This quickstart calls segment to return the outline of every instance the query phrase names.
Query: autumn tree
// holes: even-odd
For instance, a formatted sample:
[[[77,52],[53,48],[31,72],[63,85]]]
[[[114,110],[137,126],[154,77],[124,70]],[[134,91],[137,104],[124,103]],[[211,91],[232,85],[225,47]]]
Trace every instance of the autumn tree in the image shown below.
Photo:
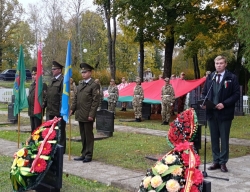
[[[5,57],[6,49],[9,49],[10,46],[15,43],[12,38],[14,34],[16,31],[15,29],[17,28],[19,23],[20,23],[23,10],[21,6],[17,0],[0,0],[0,70],[2,69],[2,65],[4,60],[7,61]],[[22,41],[21,36],[18,40],[19,43],[23,42]]]

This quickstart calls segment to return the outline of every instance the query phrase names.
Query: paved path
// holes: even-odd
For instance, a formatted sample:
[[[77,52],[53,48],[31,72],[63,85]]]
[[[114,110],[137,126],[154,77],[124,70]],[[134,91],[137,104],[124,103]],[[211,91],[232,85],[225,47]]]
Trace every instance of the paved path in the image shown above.
[[[125,189],[128,191],[137,191],[141,180],[147,172],[138,172],[130,170],[115,166],[109,165],[99,162],[95,161],[85,164],[73,160],[69,160],[67,155],[64,155],[64,165],[63,171],[70,174],[79,176],[88,179],[95,180],[108,185],[111,185]],[[223,179],[218,179],[207,177],[204,180],[211,181],[212,185],[212,192],[250,192],[250,156],[246,156],[238,158],[230,159],[228,163],[229,173],[223,173],[219,170],[211,171],[207,171],[208,176],[218,177]],[[160,136],[166,136],[168,132],[164,131],[159,131],[148,129],[136,128],[125,126],[121,126],[115,125],[115,131],[133,132],[143,134],[148,134]],[[11,156],[17,151],[17,143],[0,139],[0,146],[6,146],[0,148],[0,154],[4,155]],[[247,140],[230,139],[230,143],[233,144],[245,145],[250,146],[250,142]],[[7,127],[1,127],[1,129],[10,130],[16,129],[16,126],[11,126]],[[200,169],[204,171],[204,167],[202,164]],[[29,128],[24,126],[20,128],[22,129]],[[0,112],[1,115],[6,113]],[[229,181],[223,180],[225,179],[229,179]]]

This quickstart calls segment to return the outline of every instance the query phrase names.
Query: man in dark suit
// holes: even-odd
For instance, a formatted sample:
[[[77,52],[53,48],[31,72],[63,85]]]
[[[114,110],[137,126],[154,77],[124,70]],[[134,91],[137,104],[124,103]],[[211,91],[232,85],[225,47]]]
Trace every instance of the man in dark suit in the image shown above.
[[[51,81],[51,83],[48,87],[47,94],[45,100],[45,106],[47,107],[46,111],[46,115],[47,115],[49,120],[53,119],[55,116],[60,117],[61,117],[60,124],[61,135],[59,143],[61,145],[64,147],[64,152],[65,154],[66,146],[66,133],[65,126],[66,128],[66,123],[63,119],[60,114],[62,97],[63,87],[63,79],[64,77],[62,73],[63,66],[59,63],[57,61],[53,61],[52,66],[52,71],[53,77]]]
[[[94,124],[97,109],[99,105],[100,97],[100,88],[99,84],[95,83],[95,81],[92,77],[91,79],[93,67],[86,63],[81,63],[80,65],[83,81],[81,81],[77,88],[77,92],[73,101],[71,108],[70,115],[75,114],[75,120],[79,122],[79,126],[82,144],[82,149],[80,157],[74,158],[75,161],[81,161],[84,163],[90,162],[92,161],[94,145],[93,122]]]
[[[208,99],[216,105],[214,109],[207,109],[206,111],[208,123],[210,130],[212,150],[213,160],[213,164],[207,169],[210,170],[221,169],[222,172],[228,172],[226,165],[228,161],[229,157],[229,137],[231,125],[232,121],[234,117],[235,103],[239,100],[240,94],[240,89],[238,81],[236,76],[227,70],[226,71],[227,62],[225,56],[218,56],[214,59],[216,72],[212,73],[207,76],[206,81],[202,93],[203,99],[208,93]],[[213,85],[209,93],[209,89],[213,82]]]

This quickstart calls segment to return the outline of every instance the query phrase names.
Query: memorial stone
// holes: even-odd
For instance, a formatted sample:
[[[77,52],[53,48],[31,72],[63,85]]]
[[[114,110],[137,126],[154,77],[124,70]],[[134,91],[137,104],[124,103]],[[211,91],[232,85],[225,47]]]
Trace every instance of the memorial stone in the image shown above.
[[[108,137],[113,136],[114,128],[114,113],[104,109],[105,110],[101,109],[103,110],[97,111],[96,116],[96,128],[98,133],[102,133]]]

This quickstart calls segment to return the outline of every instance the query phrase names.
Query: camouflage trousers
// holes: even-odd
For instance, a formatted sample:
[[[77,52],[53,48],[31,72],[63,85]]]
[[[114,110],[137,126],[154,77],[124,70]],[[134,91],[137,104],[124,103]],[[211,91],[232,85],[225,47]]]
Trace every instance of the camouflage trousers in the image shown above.
[[[112,102],[108,102],[108,111],[110,111],[114,113],[115,114],[116,103]]]
[[[170,103],[162,103],[161,107],[162,106],[161,114],[162,118],[162,122],[169,122],[170,117],[171,107]]]
[[[142,116],[142,103],[140,104],[137,103],[136,105],[133,105],[134,115],[135,113],[135,118],[141,118]]]

